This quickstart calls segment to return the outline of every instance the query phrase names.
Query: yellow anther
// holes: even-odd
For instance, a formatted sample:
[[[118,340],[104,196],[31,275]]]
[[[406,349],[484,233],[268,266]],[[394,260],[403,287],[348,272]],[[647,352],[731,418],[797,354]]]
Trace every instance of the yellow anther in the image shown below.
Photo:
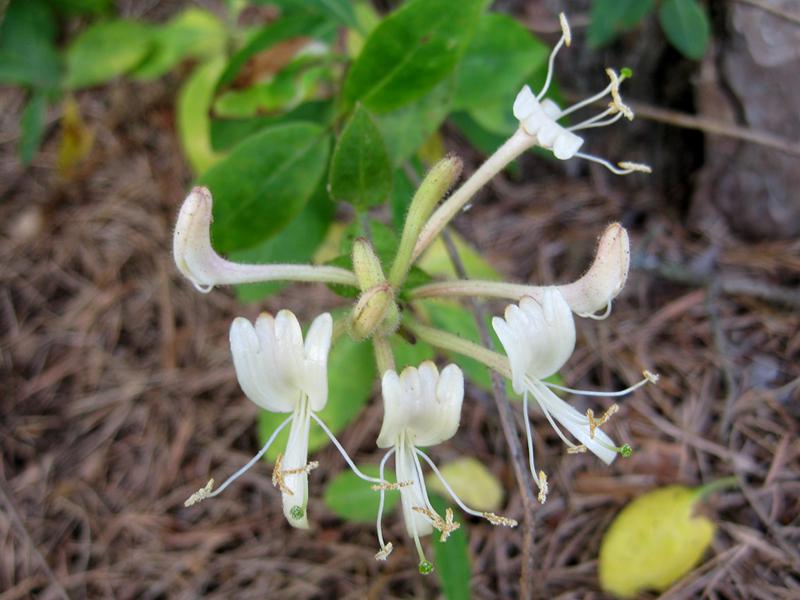
[[[537,496],[537,500],[542,504],[546,502],[548,491],[549,493],[549,486],[547,476],[544,472],[540,470],[538,480],[539,478],[539,492]]]
[[[565,14],[563,12],[559,14],[559,21],[564,39],[564,43],[568,48],[571,44],[572,39],[571,36],[571,30]]]
[[[569,447],[567,449],[567,453],[570,454],[581,454],[586,452],[588,448],[584,445],[582,444],[580,445]]]
[[[626,171],[648,173],[646,174],[652,173],[652,168],[648,165],[640,163],[630,162],[628,161],[618,162],[618,166]],[[655,378],[654,382],[657,381],[658,377],[657,375],[651,373],[649,374]],[[645,378],[649,372],[645,371]]]
[[[189,507],[209,497],[212,491],[215,479],[211,478],[204,487],[193,493],[184,503],[184,507]]]
[[[301,467],[295,468],[282,470],[282,475],[293,475],[297,474],[306,473],[306,474],[315,469],[318,468],[319,464],[318,461],[312,461]]]
[[[280,468],[282,467],[283,453],[281,453],[277,456],[272,473],[272,484],[280,489],[281,492],[288,495],[293,495],[293,491],[288,488],[284,479],[284,471]]]
[[[386,561],[388,557],[391,553],[393,549],[393,546],[391,542],[389,542],[378,551],[375,555],[375,559],[381,561]]]
[[[658,383],[659,379],[660,379],[660,375],[652,372],[648,370],[644,370],[643,373],[644,378],[648,380],[649,382],[654,384]],[[628,164],[637,164],[635,163],[625,163]],[[646,166],[645,164],[640,166]]]
[[[395,483],[391,482],[387,482],[380,484],[371,485],[371,489],[375,491],[390,490],[398,490],[402,488],[411,486],[413,482],[409,480]]]
[[[612,101],[609,105],[609,108],[614,112],[620,112],[629,120],[633,120],[634,116],[633,112],[623,101],[620,94],[620,87],[622,80],[613,69],[607,67],[606,73],[611,81],[610,90]]]
[[[489,512],[485,512],[481,515],[493,525],[498,526],[515,527],[519,524],[516,520]]]
[[[594,412],[590,409],[587,410],[586,415],[589,422],[590,438],[594,439],[596,431],[596,429],[606,423],[612,416],[618,412],[619,408],[618,404],[612,404],[598,419],[594,419]]]
[[[444,520],[434,511],[426,507],[421,507],[416,506],[412,507],[414,511],[424,515],[430,520],[434,528],[441,532],[440,542],[445,542],[451,533],[461,527],[459,522],[454,522],[452,509],[448,508],[445,514],[446,516]]]

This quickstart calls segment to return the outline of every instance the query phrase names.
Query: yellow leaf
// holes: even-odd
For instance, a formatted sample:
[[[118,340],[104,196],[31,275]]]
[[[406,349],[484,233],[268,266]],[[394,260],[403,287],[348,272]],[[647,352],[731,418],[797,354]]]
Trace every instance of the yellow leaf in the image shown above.
[[[654,490],[636,499],[626,506],[612,522],[601,543],[599,561],[599,574],[601,585],[604,590],[622,598],[629,598],[646,589],[664,591],[690,571],[700,560],[712,541],[716,526],[705,517],[694,515],[695,506],[701,495],[698,490],[675,485]]]
[[[57,157],[57,170],[60,176],[66,179],[71,179],[75,174],[76,169],[89,153],[93,145],[94,135],[81,116],[78,104],[72,96],[67,96],[64,101],[61,122],[61,133]]]
[[[481,511],[492,512],[500,509],[503,501],[503,488],[494,475],[480,462],[473,458],[462,458],[449,463],[440,469],[443,476],[456,493],[468,507]],[[434,491],[449,499],[449,494],[435,474],[431,473],[426,479],[426,484],[429,490]]]

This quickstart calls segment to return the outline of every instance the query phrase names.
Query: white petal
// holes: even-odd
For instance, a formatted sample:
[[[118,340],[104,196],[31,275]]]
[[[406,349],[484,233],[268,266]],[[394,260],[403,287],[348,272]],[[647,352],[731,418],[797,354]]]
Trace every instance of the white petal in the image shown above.
[[[411,481],[411,486],[400,487],[401,500],[403,515],[409,537],[414,537],[415,528],[417,536],[422,536],[430,534],[433,528],[429,519],[424,515],[414,511],[413,507],[429,508],[429,504],[414,459],[414,450],[412,445],[403,443],[397,448],[395,453],[396,479],[397,483]]]
[[[617,456],[617,452],[613,449],[616,445],[611,438],[598,427],[595,431],[594,439],[590,436],[590,427],[586,422],[586,416],[580,413],[548,388],[539,382],[531,390],[532,396],[562,425],[590,451],[607,464],[613,462]]]
[[[331,343],[333,322],[330,313],[323,313],[313,321],[307,333],[304,346],[305,358],[305,370],[304,387],[309,399],[311,409],[315,411],[321,411],[327,403],[328,393],[327,362]]]
[[[554,120],[557,120],[561,114],[561,110],[558,104],[552,100],[548,98],[544,98],[541,102],[541,108],[545,115]]]
[[[525,370],[528,360],[525,361],[527,345],[520,344],[514,331],[507,322],[508,321],[496,316],[492,320],[492,326],[506,352],[509,359],[512,373],[512,384],[514,391],[518,394],[522,394],[525,388]]]
[[[286,374],[287,378],[294,382],[298,388],[301,388],[302,381],[304,374],[304,354],[302,330],[296,317],[290,310],[280,310],[275,319],[275,335],[277,344],[275,356],[276,362],[281,372]]]
[[[515,99],[513,106],[513,113],[515,118],[521,121],[529,117],[535,109],[535,107],[538,102],[528,85],[525,85],[518,94]]]
[[[304,529],[309,529],[307,515],[308,493],[308,472],[303,472],[284,476],[285,485],[293,494],[282,493],[283,513],[293,527]],[[282,463],[282,470],[302,469],[306,466],[308,458],[308,443],[310,424],[310,413],[306,410],[296,415],[292,422],[286,449]],[[293,508],[298,506],[302,508],[302,517],[298,519],[293,518],[291,512]]]
[[[553,152],[555,157],[560,160],[567,160],[574,157],[584,142],[583,138],[574,133],[562,128],[562,130],[555,140],[553,147]]]
[[[550,118],[543,120],[536,135],[539,143],[543,148],[552,149],[553,145],[560,134],[566,130]]]
[[[382,382],[382,388],[384,403],[384,420],[378,439],[378,447],[390,447],[401,436],[406,433],[415,444],[423,446],[437,444],[453,436],[458,426],[463,398],[463,375],[458,367],[450,365],[440,374],[433,362],[425,361],[418,368],[408,367],[399,376],[392,370],[385,372]]]
[[[240,386],[249,399],[263,408],[275,412],[290,412],[294,410],[296,399],[275,386],[278,382],[264,377],[264,371],[266,364],[255,329],[247,319],[241,318],[236,318],[231,325],[230,334],[230,342],[234,365]]]

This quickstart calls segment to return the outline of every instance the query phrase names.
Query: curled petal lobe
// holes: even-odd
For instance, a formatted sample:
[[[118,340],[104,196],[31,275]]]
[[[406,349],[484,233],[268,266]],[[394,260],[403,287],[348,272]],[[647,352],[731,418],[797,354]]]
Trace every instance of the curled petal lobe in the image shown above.
[[[327,362],[331,344],[333,325],[333,321],[330,313],[325,313],[315,318],[307,333],[305,341],[305,372],[306,392],[309,398],[310,408],[315,411],[320,411],[326,406],[328,394],[327,375]]]

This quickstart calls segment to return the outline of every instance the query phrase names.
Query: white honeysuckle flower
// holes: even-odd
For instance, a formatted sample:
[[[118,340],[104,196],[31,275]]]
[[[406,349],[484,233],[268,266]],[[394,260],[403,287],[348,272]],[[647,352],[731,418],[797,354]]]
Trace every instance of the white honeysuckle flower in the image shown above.
[[[599,392],[575,390],[543,381],[560,369],[572,353],[575,345],[575,326],[571,308],[559,289],[554,286],[544,289],[536,299],[529,297],[522,298],[518,304],[506,307],[505,318],[493,317],[492,325],[508,357],[512,376],[512,384],[515,392],[522,395],[531,472],[540,490],[540,502],[546,498],[547,481],[542,470],[537,473],[534,462],[533,443],[528,410],[528,396],[532,395],[550,423],[571,452],[591,451],[608,465],[620,454],[627,456],[632,451],[627,444],[618,448],[601,427],[617,410],[616,404],[597,419],[591,410],[584,416],[554,393],[550,388],[592,396],[619,396],[629,393],[648,382],[653,382],[658,378],[646,371],[644,380],[620,392]],[[580,441],[576,445],[562,433],[559,424]]]
[[[562,30],[562,35],[550,54],[546,79],[542,89],[536,95],[526,84],[518,94],[513,105],[513,113],[516,119],[520,121],[520,128],[529,135],[536,138],[535,144],[552,151],[555,157],[561,160],[577,157],[601,164],[615,174],[623,175],[635,172],[651,172],[647,165],[622,161],[616,167],[606,160],[593,155],[579,152],[585,140],[575,132],[610,125],[624,117],[631,121],[634,117],[633,112],[622,100],[619,90],[621,83],[632,75],[630,69],[623,69],[621,76],[611,69],[605,69],[611,82],[604,90],[563,110],[552,100],[545,97],[553,77],[555,58],[562,46],[571,44],[571,32],[565,16],[562,12],[559,16]],[[571,126],[564,126],[557,122],[563,118],[607,96],[611,99],[607,109],[596,115]]]
[[[437,514],[430,504],[419,458],[426,461],[459,506],[469,514],[485,518],[496,524],[517,525],[515,521],[489,513],[483,513],[468,508],[454,492],[429,457],[418,447],[435,445],[451,438],[458,428],[464,392],[464,378],[460,368],[452,364],[439,371],[434,363],[425,360],[418,368],[408,367],[399,374],[393,370],[387,370],[382,377],[382,390],[384,402],[384,419],[376,444],[381,448],[389,448],[380,465],[379,479],[383,479],[386,462],[390,456],[395,455],[396,483],[374,487],[381,493],[377,525],[380,549],[376,556],[377,560],[386,560],[393,546],[385,543],[382,532],[382,515],[385,489],[399,489],[403,515],[408,534],[413,538],[420,558],[419,571],[427,575],[432,569],[432,565],[425,557],[419,538],[438,529],[443,542],[460,525],[452,520],[452,513],[448,512],[444,518]]]
[[[230,341],[235,369],[240,386],[249,399],[265,410],[281,413],[292,413],[276,429],[257,455],[212,493],[213,479],[186,501],[187,506],[220,493],[258,461],[267,451],[279,433],[287,424],[291,423],[286,449],[276,460],[272,481],[281,491],[284,515],[293,527],[308,528],[307,512],[308,496],[308,473],[317,466],[316,462],[308,462],[308,446],[310,426],[312,419],[324,430],[356,475],[367,481],[382,484],[383,480],[366,476],[358,469],[330,430],[316,414],[325,407],[328,398],[327,375],[327,362],[332,338],[333,320],[329,313],[320,314],[311,324],[304,340],[299,322],[291,311],[281,310],[276,317],[263,312],[253,324],[245,318],[236,318],[231,325]]]
[[[173,236],[173,257],[178,270],[193,283],[198,292],[208,293],[215,286],[248,283],[287,280],[315,282],[319,281],[349,285],[356,285],[356,279],[352,272],[336,267],[293,264],[244,264],[232,262],[219,256],[212,246],[210,234],[213,201],[210,191],[204,187],[194,187],[183,203],[179,212]]]
[[[593,263],[584,275],[577,280],[569,284],[558,286],[559,290],[574,313],[582,317],[598,319],[604,319],[610,314],[613,301],[623,288],[627,280],[630,263],[630,243],[626,229],[618,223],[612,223],[606,229],[600,239]]]

